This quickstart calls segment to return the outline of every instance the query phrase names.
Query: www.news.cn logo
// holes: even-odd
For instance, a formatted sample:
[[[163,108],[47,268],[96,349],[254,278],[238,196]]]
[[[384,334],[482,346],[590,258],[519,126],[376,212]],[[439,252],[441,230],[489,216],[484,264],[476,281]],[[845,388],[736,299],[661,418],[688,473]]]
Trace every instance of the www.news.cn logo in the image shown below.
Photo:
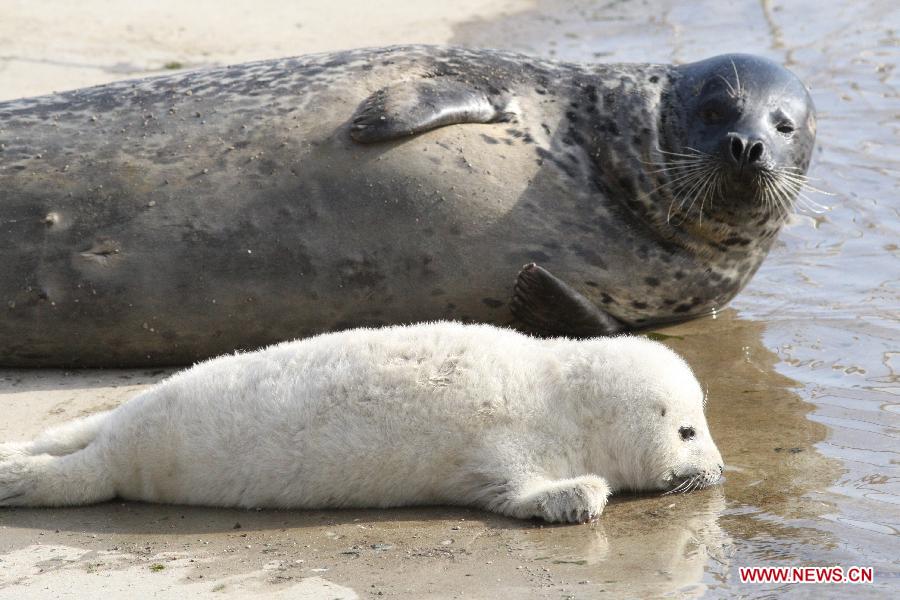
[[[873,567],[850,567],[846,570],[839,566],[832,567],[739,567],[740,579],[741,583],[872,583],[874,579]]]

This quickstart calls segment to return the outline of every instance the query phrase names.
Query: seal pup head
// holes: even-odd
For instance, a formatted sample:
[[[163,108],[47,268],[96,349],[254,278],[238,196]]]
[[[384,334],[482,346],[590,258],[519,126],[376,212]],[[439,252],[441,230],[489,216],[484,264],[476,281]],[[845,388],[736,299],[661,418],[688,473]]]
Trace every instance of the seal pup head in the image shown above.
[[[672,93],[678,101],[671,103],[661,150],[667,180],[665,184],[673,198],[668,217],[678,214],[681,220],[716,219],[733,225],[749,215],[785,218],[799,194],[809,188],[805,174],[810,162],[816,131],[815,108],[806,87],[794,74],[772,61],[752,55],[729,54],[675,67]]]
[[[584,349],[588,367],[584,378],[589,415],[603,425],[596,442],[589,444],[595,448],[593,466],[605,478],[613,489],[628,489],[636,491],[661,490],[672,492],[685,492],[710,486],[720,481],[725,464],[710,434],[704,413],[705,401],[703,390],[687,363],[674,352],[663,345],[644,337],[625,337],[586,341]]]

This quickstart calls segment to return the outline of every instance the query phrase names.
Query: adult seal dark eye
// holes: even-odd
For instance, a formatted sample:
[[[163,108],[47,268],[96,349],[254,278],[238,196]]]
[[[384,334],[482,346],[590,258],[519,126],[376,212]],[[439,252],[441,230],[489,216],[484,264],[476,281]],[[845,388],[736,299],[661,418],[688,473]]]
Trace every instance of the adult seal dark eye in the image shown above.
[[[683,441],[689,441],[695,437],[695,428],[688,426],[686,427],[682,427],[679,429],[679,433]]]
[[[782,122],[777,125],[776,128],[777,131],[785,135],[789,135],[793,133],[795,128],[791,123],[787,122]]]
[[[710,108],[704,108],[701,112],[701,116],[704,121],[709,124],[720,123],[723,119],[723,115],[721,110],[714,108],[708,107]]]

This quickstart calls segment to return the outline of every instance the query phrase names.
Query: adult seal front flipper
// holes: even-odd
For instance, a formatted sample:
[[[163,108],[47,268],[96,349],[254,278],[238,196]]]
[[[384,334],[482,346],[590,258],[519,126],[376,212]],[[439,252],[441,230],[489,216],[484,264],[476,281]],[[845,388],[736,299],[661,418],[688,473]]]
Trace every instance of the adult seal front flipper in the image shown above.
[[[510,307],[514,316],[536,334],[582,338],[611,335],[626,330],[628,326],[600,309],[588,299],[543,268],[533,263],[524,266],[517,278]]]
[[[467,123],[487,123],[509,121],[513,115],[505,106],[506,102],[501,98],[454,79],[434,78],[403,82],[380,89],[369,96],[358,108],[353,117],[350,132],[352,139],[360,143],[372,143],[400,139],[448,125]]]

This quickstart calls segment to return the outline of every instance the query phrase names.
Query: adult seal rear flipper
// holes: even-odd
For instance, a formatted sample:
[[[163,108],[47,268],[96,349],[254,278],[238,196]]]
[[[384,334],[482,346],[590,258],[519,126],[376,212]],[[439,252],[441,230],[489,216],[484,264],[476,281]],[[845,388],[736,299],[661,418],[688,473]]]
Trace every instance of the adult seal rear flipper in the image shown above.
[[[352,139],[360,143],[373,143],[400,139],[448,125],[468,123],[488,123],[510,121],[513,115],[504,98],[476,88],[469,84],[455,79],[434,78],[424,80],[408,81],[388,86],[373,93],[359,106],[353,117],[350,132]]]
[[[581,338],[612,335],[627,330],[628,326],[600,309],[591,301],[540,266],[532,263],[522,268],[517,278],[510,307],[513,315],[529,329],[537,334]]]

